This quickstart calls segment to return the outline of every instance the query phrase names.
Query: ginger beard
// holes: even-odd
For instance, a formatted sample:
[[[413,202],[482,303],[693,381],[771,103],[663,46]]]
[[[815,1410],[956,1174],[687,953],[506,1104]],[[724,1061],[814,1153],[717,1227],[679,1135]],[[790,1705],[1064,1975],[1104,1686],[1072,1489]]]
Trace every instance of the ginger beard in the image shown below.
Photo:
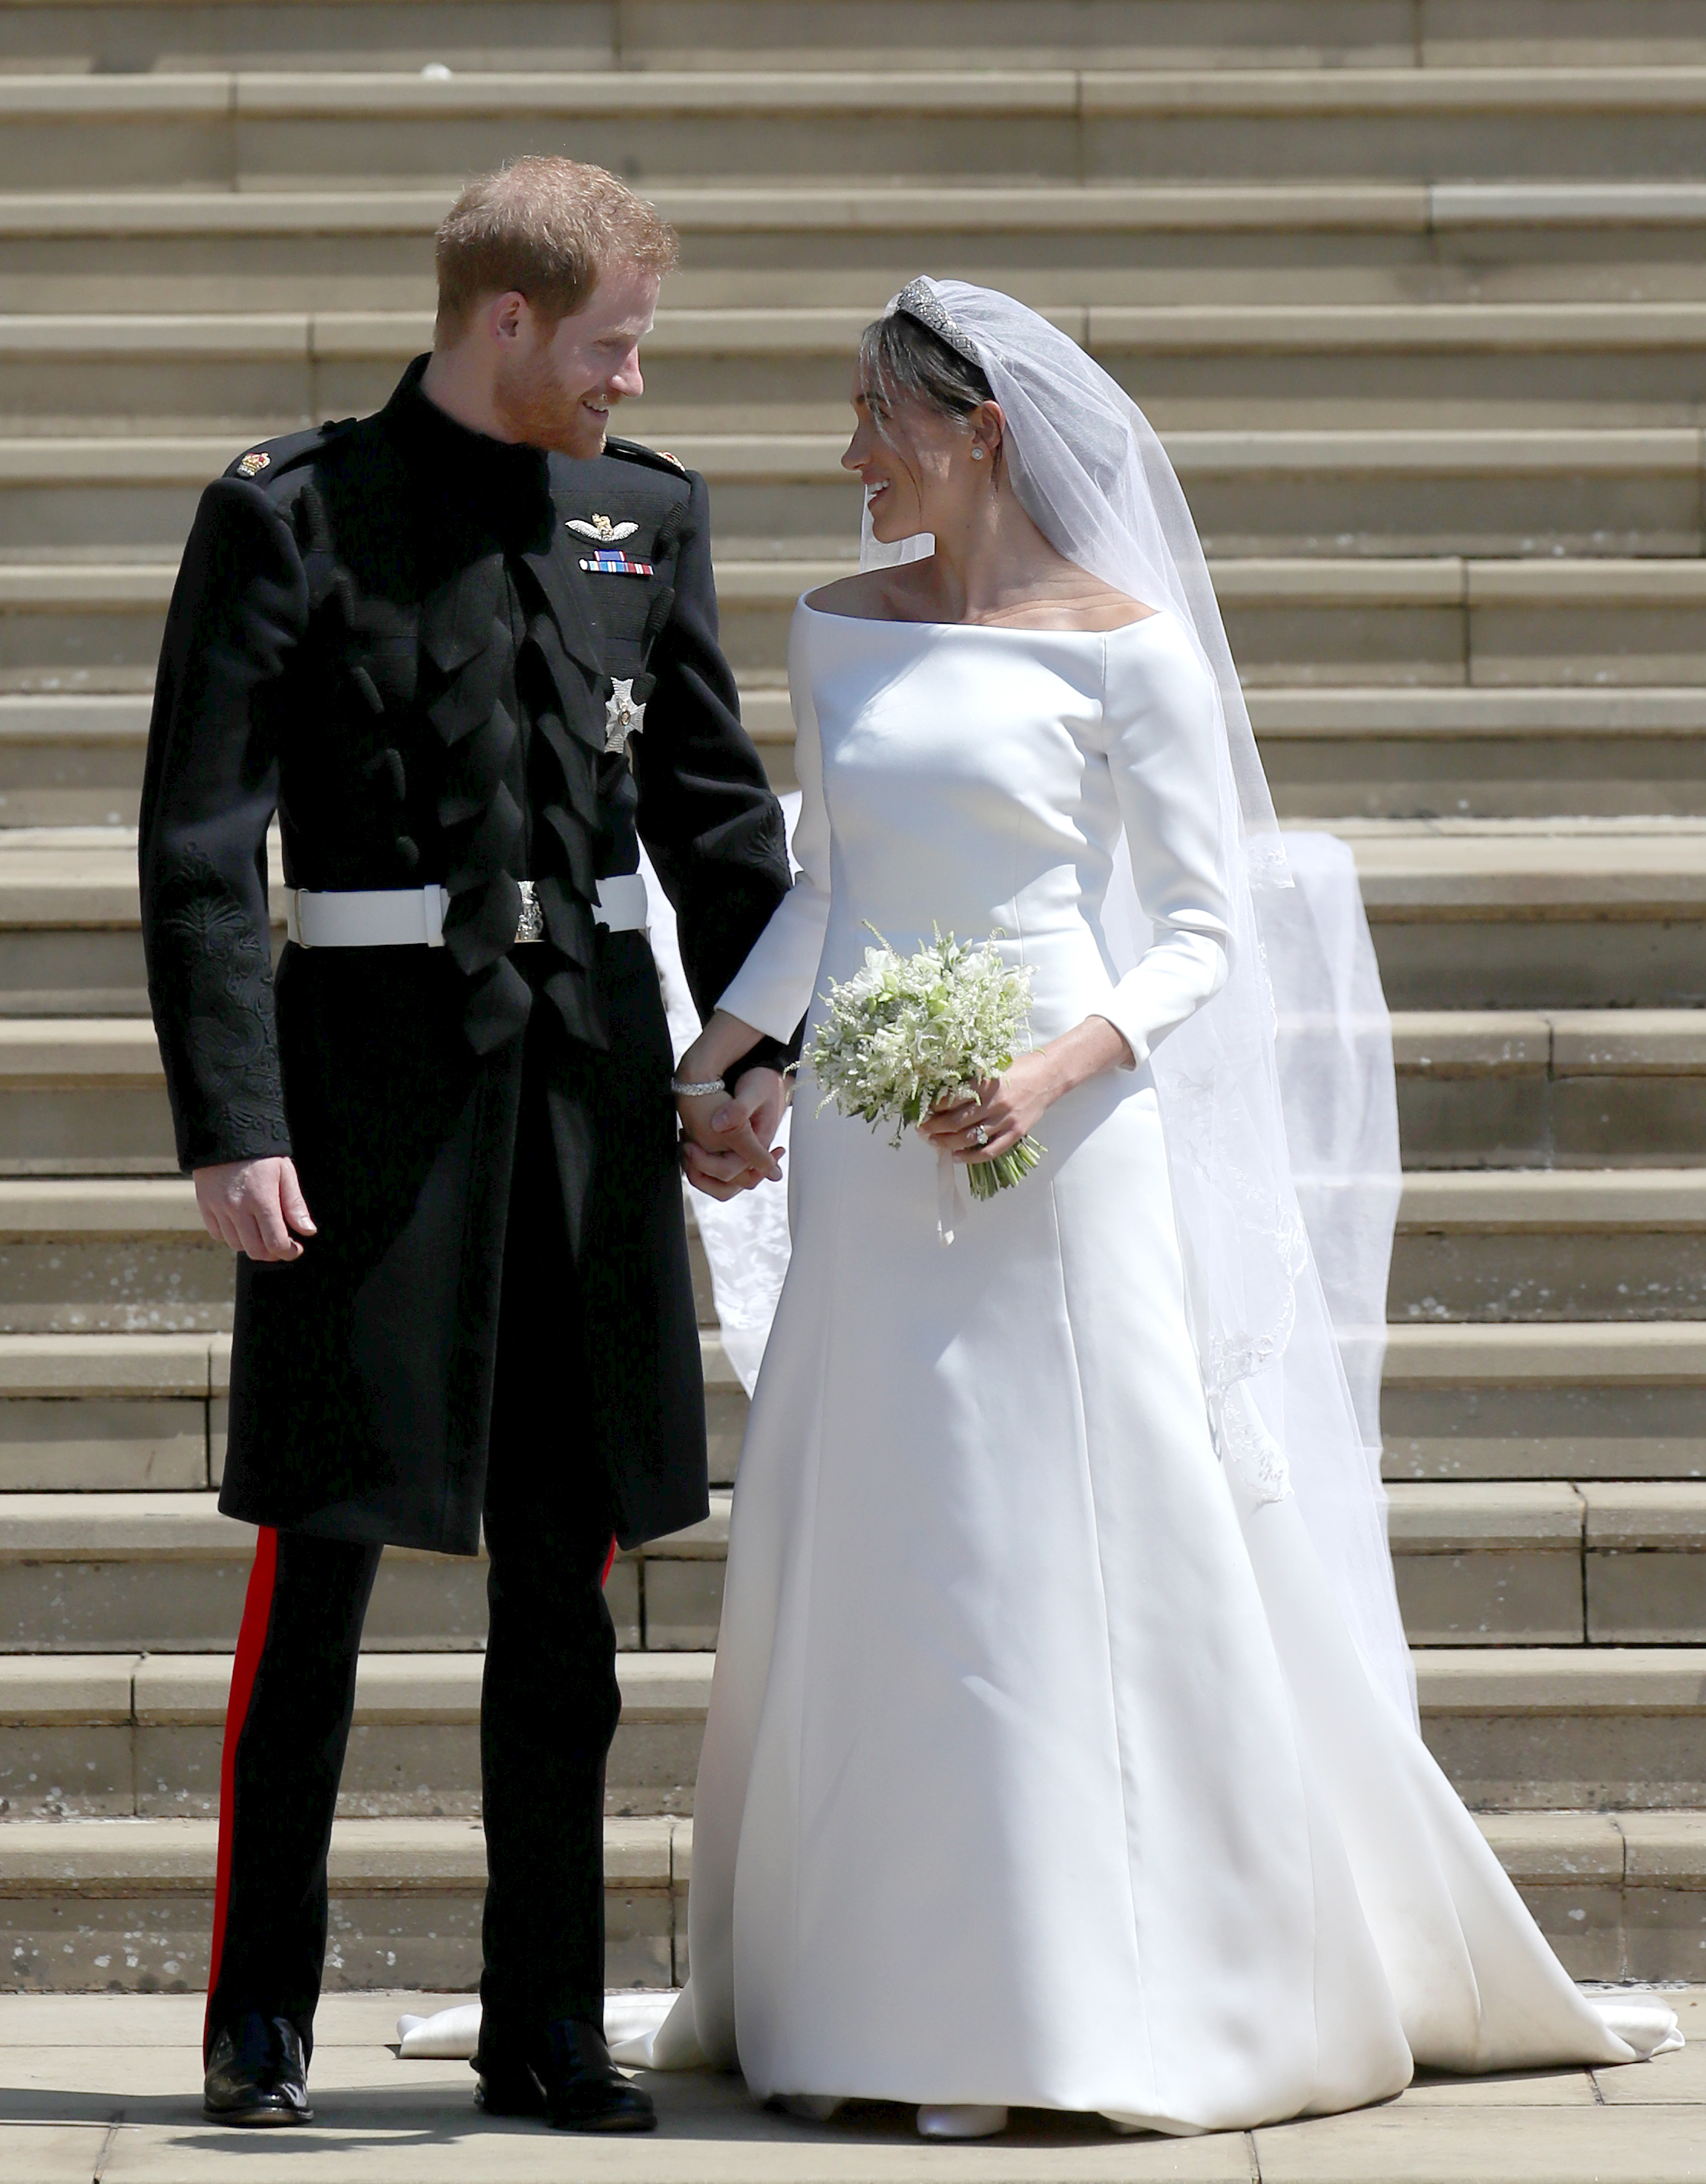
[[[502,355],[493,381],[493,406],[508,436],[516,441],[576,458],[594,458],[603,453],[608,423],[587,405],[590,395],[607,414],[611,402],[597,379],[589,386],[558,370],[549,345],[539,345],[524,355]]]
[[[546,326],[517,298],[523,316],[509,339],[499,342],[492,383],[493,409],[507,437],[579,460],[596,458],[604,449],[611,411],[617,402],[643,392],[638,345],[650,331],[660,287],[658,276],[642,269],[622,267],[605,271],[583,309]]]

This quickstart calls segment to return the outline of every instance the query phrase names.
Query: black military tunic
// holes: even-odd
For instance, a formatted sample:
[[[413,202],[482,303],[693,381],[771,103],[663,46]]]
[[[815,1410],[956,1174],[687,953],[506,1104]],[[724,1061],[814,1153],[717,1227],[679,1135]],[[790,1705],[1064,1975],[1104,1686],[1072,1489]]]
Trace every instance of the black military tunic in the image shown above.
[[[603,931],[592,913],[599,879],[635,872],[642,838],[677,911],[688,976],[702,1009],[716,1000],[789,884],[783,827],[717,644],[704,481],[622,441],[590,462],[503,444],[459,426],[420,393],[421,359],[376,415],[270,443],[242,458],[203,497],[169,615],[143,795],[140,872],[150,985],[183,1167],[290,1153],[318,1231],[297,1262],[239,1264],[230,1441],[220,1507],[240,1519],[328,1539],[473,1552],[478,1545],[510,1188],[524,1079],[538,1077],[571,1263],[524,1270],[561,1301],[563,1401],[596,1450],[624,1545],[690,1524],[705,1512],[702,1390],[674,1151],[669,1048],[656,977],[643,935]],[[266,830],[276,808],[289,883],[313,890],[447,889],[443,947],[286,949],[274,981],[265,881]],[[521,878],[534,881],[545,938],[516,946]],[[642,731],[624,741],[622,699],[644,707]]]

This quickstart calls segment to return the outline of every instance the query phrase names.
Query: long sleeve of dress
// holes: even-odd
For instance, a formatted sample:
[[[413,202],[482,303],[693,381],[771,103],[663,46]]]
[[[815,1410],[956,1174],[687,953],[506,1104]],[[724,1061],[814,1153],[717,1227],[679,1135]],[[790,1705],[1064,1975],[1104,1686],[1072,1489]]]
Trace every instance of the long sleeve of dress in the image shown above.
[[[1229,971],[1229,910],[1217,755],[1218,730],[1213,685],[1185,641],[1170,630],[1142,639],[1142,661],[1129,663],[1121,631],[1110,633],[1105,655],[1104,721],[1107,760],[1126,835],[1139,900],[1154,931],[1151,945],[1098,1011],[1119,1029],[1140,1065],[1164,1037],[1221,989]]]
[[[792,844],[800,871],[737,975],[717,1003],[722,1010],[777,1039],[790,1039],[811,1004],[826,934],[830,905],[830,827],[823,788],[821,741],[811,697],[809,664],[803,654],[802,618],[796,616],[790,644],[790,684],[796,731],[795,760],[802,805]]]

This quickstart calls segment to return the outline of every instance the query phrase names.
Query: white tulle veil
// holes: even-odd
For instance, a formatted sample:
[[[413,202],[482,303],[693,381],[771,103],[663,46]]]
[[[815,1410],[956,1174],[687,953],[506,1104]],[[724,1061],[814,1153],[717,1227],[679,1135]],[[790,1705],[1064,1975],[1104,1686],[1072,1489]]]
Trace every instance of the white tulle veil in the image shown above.
[[[1347,1118],[1382,1045],[1390,1084],[1390,1039],[1382,1001],[1346,977],[1293,881],[1201,547],[1181,488],[1157,436],[1135,403],[1066,333],[1010,296],[959,281],[918,279],[892,302],[981,365],[1006,423],[1003,452],[1019,502],[1058,553],[1138,601],[1170,611],[1188,635],[1219,693],[1222,837],[1230,845],[1231,972],[1220,993],[1158,1046],[1153,1056],[1194,1337],[1222,1461],[1246,1505],[1294,1496],[1362,1655],[1383,1689],[1413,1718],[1414,1683],[1396,1598],[1378,1464],[1377,1403],[1385,1265],[1397,1201],[1397,1119],[1378,1090]],[[1296,1069],[1291,1101],[1306,1171],[1305,1137],[1350,1127],[1364,1173],[1320,1184],[1320,1226],[1332,1225],[1337,1326],[1298,1201],[1276,1055],[1276,986],[1285,995]],[[1118,972],[1135,963],[1149,937],[1122,844],[1103,922]],[[867,521],[861,566],[930,551],[928,537],[896,549],[875,543]]]

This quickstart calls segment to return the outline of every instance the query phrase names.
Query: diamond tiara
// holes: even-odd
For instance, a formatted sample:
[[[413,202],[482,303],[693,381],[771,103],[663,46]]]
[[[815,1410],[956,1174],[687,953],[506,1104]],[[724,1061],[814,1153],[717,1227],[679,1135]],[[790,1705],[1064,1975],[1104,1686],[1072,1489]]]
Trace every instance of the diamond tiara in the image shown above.
[[[949,315],[926,281],[921,277],[908,282],[896,296],[894,309],[910,316],[932,332],[967,360],[981,367],[981,359],[975,344]]]

